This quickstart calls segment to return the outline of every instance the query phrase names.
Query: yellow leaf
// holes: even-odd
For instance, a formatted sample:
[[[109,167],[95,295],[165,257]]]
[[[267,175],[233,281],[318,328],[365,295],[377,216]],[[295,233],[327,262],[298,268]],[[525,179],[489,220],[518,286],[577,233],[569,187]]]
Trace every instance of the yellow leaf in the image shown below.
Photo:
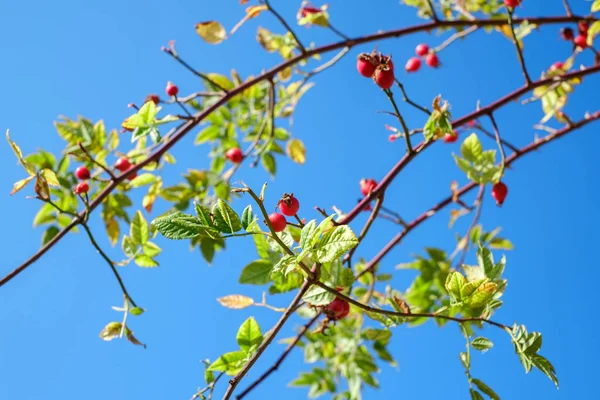
[[[228,295],[217,299],[218,302],[225,307],[233,309],[242,309],[250,306],[255,303],[252,298],[245,296],[241,295],[237,295]]]
[[[595,12],[600,11],[600,0],[595,0],[591,7],[591,11],[592,13]]]
[[[112,246],[115,246],[119,238],[120,234],[120,230],[118,222],[113,218],[110,219],[106,221],[105,222],[106,230]]]
[[[59,183],[55,174],[52,170],[46,168],[41,171],[42,176],[44,177],[46,181],[50,186],[59,187],[60,187],[60,183]]]
[[[259,6],[251,6],[246,9],[246,14],[234,27],[230,32],[230,36],[234,34],[234,32],[238,30],[244,23],[250,19],[257,17],[262,11],[268,10],[268,7],[265,5],[261,5]]]
[[[297,163],[303,165],[306,159],[306,151],[304,145],[302,141],[298,139],[290,139],[287,144],[286,149],[287,153],[292,160]]]
[[[266,29],[261,27],[259,27],[257,31],[257,40],[262,47],[269,52],[273,52],[279,49],[281,45],[281,41],[275,40],[273,33]]]
[[[279,72],[278,75],[282,81],[287,81],[291,78],[292,74],[293,71],[291,67],[288,67]]]
[[[24,188],[34,177],[35,179],[35,175],[31,176],[28,176],[30,177],[21,180],[15,183],[11,192],[10,191],[10,195],[12,195]]]
[[[30,176],[35,175],[35,168],[32,164],[27,162],[23,159],[22,152],[18,145],[10,139],[9,134],[9,130],[7,130],[6,133],[6,138],[10,145],[15,155],[21,164],[25,169]]]
[[[215,21],[207,21],[196,24],[196,31],[200,37],[210,44],[218,44],[226,39],[226,32],[223,26],[219,22]]]
[[[587,42],[589,46],[593,45],[594,38],[599,34],[600,34],[600,21],[596,21],[589,27],[587,37]]]

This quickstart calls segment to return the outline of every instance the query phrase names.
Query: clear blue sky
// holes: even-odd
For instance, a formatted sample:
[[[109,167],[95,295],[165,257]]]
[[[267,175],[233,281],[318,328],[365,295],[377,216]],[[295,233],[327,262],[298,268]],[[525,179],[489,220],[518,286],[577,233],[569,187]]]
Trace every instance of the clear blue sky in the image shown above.
[[[259,297],[261,289],[238,286],[237,279],[243,264],[256,256],[248,240],[234,243],[209,266],[185,244],[158,239],[165,251],[159,268],[147,271],[131,265],[122,271],[132,294],[148,312],[131,323],[147,351],[123,341],[104,342],[97,337],[104,324],[121,316],[109,308],[120,303],[121,296],[112,274],[82,235],[71,234],[47,255],[0,291],[0,398],[25,400],[50,399],[188,399],[203,382],[202,358],[214,358],[235,348],[235,331],[244,319],[253,314],[266,332],[278,316],[258,308],[237,311],[222,309],[214,299],[234,292]],[[0,37],[4,38],[0,68],[0,129],[9,129],[26,154],[40,147],[58,152],[63,146],[51,123],[60,115],[104,120],[112,128],[128,115],[127,102],[140,102],[148,92],[162,92],[167,79],[178,83],[182,93],[198,90],[198,80],[158,50],[173,38],[181,54],[198,69],[226,73],[234,66],[244,77],[279,62],[276,55],[266,55],[254,40],[258,24],[281,31],[268,15],[246,25],[232,39],[217,47],[204,44],[194,31],[194,23],[215,18],[230,28],[244,13],[237,1],[63,1],[55,2],[4,2],[0,7]],[[597,247],[597,229],[598,125],[592,125],[517,162],[505,177],[511,191],[503,209],[496,208],[488,194],[484,207],[483,224],[490,229],[500,225],[517,248],[508,255],[506,304],[495,318],[509,324],[516,321],[544,334],[543,354],[555,364],[562,385],[559,391],[537,370],[526,376],[505,333],[487,328],[485,334],[497,344],[491,352],[473,357],[473,373],[498,391],[503,399],[580,399],[595,390],[598,318],[594,317],[598,272],[590,250]],[[303,167],[281,159],[277,180],[271,183],[268,194],[274,203],[283,191],[293,191],[302,200],[302,215],[314,219],[313,206],[351,208],[359,195],[358,180],[363,177],[381,178],[404,151],[401,141],[390,145],[384,125],[395,121],[375,111],[389,108],[381,91],[354,71],[355,55],[368,47],[356,49],[333,69],[315,78],[316,86],[301,100],[292,133],[306,142],[309,162]],[[483,105],[519,86],[522,78],[513,46],[498,34],[479,33],[441,53],[442,68],[436,71],[426,68],[414,75],[399,74],[412,97],[425,104],[440,93],[451,102],[453,114],[458,117],[472,110],[480,98]],[[382,390],[365,392],[365,399],[424,398],[468,398],[467,382],[457,356],[465,344],[455,324],[439,329],[431,323],[417,329],[402,327],[395,330],[391,350],[400,364],[397,370],[384,365],[379,376]],[[437,144],[407,168],[388,191],[386,204],[411,219],[446,195],[451,180],[467,181],[450,157],[459,145]],[[40,204],[25,198],[26,193],[8,197],[13,182],[24,177],[7,144],[0,145],[0,157],[3,222],[1,275],[11,270],[39,248],[41,230],[32,229],[31,221]],[[330,0],[332,22],[350,36],[415,23],[414,10],[392,1],[376,2]],[[387,272],[427,245],[453,251],[455,232],[465,232],[470,217],[449,230],[447,209],[412,233],[380,266]],[[535,77],[553,62],[568,57],[570,46],[558,40],[558,26],[543,28],[525,40],[526,62]],[[533,124],[543,116],[539,104],[519,105],[514,103],[496,114],[504,137],[522,146],[534,138]],[[282,390],[301,371],[308,369],[298,350],[249,399],[306,399],[304,389]],[[585,89],[578,88],[565,110],[575,119],[598,108],[599,76],[586,78]],[[207,167],[207,147],[191,147],[193,134],[174,148],[179,161],[169,177],[173,183],[187,167]],[[392,53],[401,67],[421,40],[435,45],[443,39],[426,34],[379,43],[379,50]],[[383,221],[358,253],[368,259],[400,229]],[[525,0],[521,15],[564,13],[561,0]],[[335,39],[331,34],[315,29],[297,29],[305,40],[322,44]],[[263,371],[284,347],[280,344],[266,353],[245,382]],[[263,171],[244,169],[237,177],[257,186],[269,179]],[[299,1],[272,0],[286,17],[293,20]],[[404,291],[413,276],[399,271],[394,274],[393,286]],[[407,119],[412,127],[423,126],[423,117],[405,106]],[[577,12],[587,13],[590,2],[571,0]],[[294,318],[280,337],[288,337],[301,321]],[[286,306],[288,295],[270,300],[275,306]],[[94,219],[93,230],[100,236],[104,228]],[[109,250],[116,260],[122,256],[119,248]],[[580,59],[588,65],[593,61],[588,54]],[[246,204],[245,198],[235,204],[238,209]]]

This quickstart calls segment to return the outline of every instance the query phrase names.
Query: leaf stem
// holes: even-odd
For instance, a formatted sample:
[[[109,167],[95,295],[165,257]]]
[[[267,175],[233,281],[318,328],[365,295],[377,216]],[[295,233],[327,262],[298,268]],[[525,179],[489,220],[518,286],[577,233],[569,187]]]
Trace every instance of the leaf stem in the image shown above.
[[[410,139],[410,131],[403,117],[402,116],[394,99],[393,92],[389,89],[383,90],[392,104],[398,119],[403,128],[404,132],[404,136],[406,144],[407,150],[407,154],[410,155],[415,151],[413,150]]]

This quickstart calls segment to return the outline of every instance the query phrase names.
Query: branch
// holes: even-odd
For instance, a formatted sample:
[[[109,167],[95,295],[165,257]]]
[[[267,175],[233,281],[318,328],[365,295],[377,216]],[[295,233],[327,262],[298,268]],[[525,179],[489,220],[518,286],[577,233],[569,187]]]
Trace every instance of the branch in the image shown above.
[[[433,53],[437,53],[444,49],[455,41],[468,35],[474,32],[480,28],[477,26],[472,26],[462,31],[457,32],[452,35],[438,46],[433,49]]]
[[[79,147],[82,151],[92,163],[98,166],[103,170],[110,176],[112,180],[115,180],[116,178],[112,171],[101,163],[95,160],[89,153],[85,148],[81,142],[79,142],[78,145]]]
[[[481,183],[474,205],[476,209],[472,222],[467,231],[463,239],[464,243],[462,254],[458,263],[457,264],[457,268],[461,267],[464,263],[468,251],[469,245],[469,238],[473,229],[477,224],[480,218],[482,207],[483,199],[485,192],[485,185]]]
[[[198,71],[193,68],[186,62],[177,55],[177,53],[170,49],[165,49],[164,52],[170,55],[177,61],[187,69],[194,74],[209,83],[226,93],[229,92],[219,84],[213,80],[207,75]]]
[[[573,15],[568,0],[563,0],[563,4],[566,12],[568,17]]]
[[[523,53],[520,43],[516,35],[514,28],[512,15],[514,10],[510,9],[508,11],[508,20],[510,27],[512,37],[517,50],[518,57],[522,71],[527,86],[531,85],[531,79],[527,71],[524,60]]]
[[[136,172],[159,158],[217,109],[239,94],[265,80],[272,78],[281,71],[315,55],[325,53],[346,47],[351,48],[358,45],[380,40],[404,36],[418,32],[427,31],[437,28],[443,28],[467,26],[498,26],[505,25],[504,20],[494,19],[483,19],[481,20],[448,20],[426,23],[384,32],[376,33],[315,48],[298,55],[243,83],[226,93],[204,110],[195,114],[194,118],[186,121],[173,130],[169,140],[164,139],[162,145],[155,150],[144,161],[140,162],[130,169],[129,173]],[[76,221],[72,221],[55,236],[27,260],[0,280],[0,287],[7,283],[30,266],[61,240],[72,229],[77,225]],[[550,24],[561,24],[588,19],[580,16],[556,16],[535,18],[513,19],[513,23],[520,23],[526,20],[533,24],[539,25]],[[93,210],[109,196],[119,183],[125,180],[126,176],[122,174],[106,186],[104,190],[100,192],[90,204],[90,210]],[[497,108],[519,97],[531,89],[551,82],[554,78],[549,78],[527,87],[523,87],[492,104]],[[383,190],[400,171],[408,160],[403,158],[389,173],[376,190]],[[344,218],[344,222],[348,223],[356,217],[369,201],[375,198],[375,191],[371,196],[367,196]],[[586,69],[560,76],[565,79],[583,76],[600,71],[600,64]],[[485,109],[481,109],[453,123],[457,126],[461,125],[486,113]],[[414,157],[414,152],[408,158]]]
[[[421,111],[427,115],[428,116],[432,115],[430,111],[427,107],[421,106],[409,99],[402,83],[396,78],[395,80],[403,95],[403,100],[417,109]]]
[[[398,108],[393,96],[393,92],[389,89],[383,90],[392,104],[398,119],[403,128],[404,132],[404,136],[406,144],[407,150],[407,154],[409,155],[413,153],[413,150],[410,139],[410,131],[407,125]]]
[[[496,141],[498,146],[500,150],[501,158],[501,177],[504,173],[505,164],[506,160],[506,156],[502,142],[500,136],[499,130],[495,119],[492,112],[491,114],[490,112],[489,117],[493,126]]]
[[[320,312],[305,324],[301,330],[283,352],[273,365],[251,384],[238,395],[236,397],[237,400],[240,400],[245,397],[248,393],[254,389],[260,384],[274,372],[278,370],[279,367],[295,347],[297,344],[310,328],[317,320],[321,316]]]
[[[481,124],[477,124],[474,128],[479,130],[481,132],[486,136],[492,139],[496,140],[496,138],[495,134],[490,132],[486,129],[481,126]],[[511,151],[516,152],[519,150],[516,146],[512,144],[508,141],[504,139],[501,139],[501,143],[510,149]]]
[[[376,256],[367,263],[364,270],[356,276],[357,279],[372,268],[399,243],[406,235],[423,222],[434,215],[442,209],[453,202],[453,194],[432,207],[412,221],[408,225],[403,231],[399,233],[382,248]],[[585,126],[589,123],[600,119],[600,111],[597,111],[584,119],[567,126],[555,132],[537,140],[521,148],[519,151],[512,154],[506,159],[506,166],[510,166],[514,161],[552,141],[562,137],[573,131]],[[456,191],[455,196],[460,197],[477,187],[477,183],[471,182]]]
[[[356,250],[368,232],[379,213],[382,207],[383,203],[383,194],[376,199],[376,203],[367,221],[362,229],[360,234],[358,238],[358,244],[350,250],[344,258],[343,262],[348,262],[350,268],[351,266],[351,260]]]
[[[305,47],[299,39],[295,33],[284,18],[272,7],[269,0],[264,0],[264,4],[268,7],[269,11],[274,15],[293,37],[297,44],[299,49],[302,53],[302,54],[306,54],[307,51]]]

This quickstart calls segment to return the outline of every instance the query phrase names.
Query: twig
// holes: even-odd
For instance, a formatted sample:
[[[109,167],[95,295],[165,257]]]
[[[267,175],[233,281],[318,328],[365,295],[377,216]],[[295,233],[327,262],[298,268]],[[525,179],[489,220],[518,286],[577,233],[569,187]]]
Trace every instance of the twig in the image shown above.
[[[473,206],[476,208],[475,214],[471,223],[462,240],[464,241],[464,245],[460,259],[455,267],[460,268],[464,263],[469,247],[469,238],[473,229],[477,224],[480,218],[482,207],[483,199],[485,192],[485,185],[481,184]]]
[[[419,105],[413,101],[409,99],[409,98],[402,83],[396,78],[395,80],[403,95],[403,100],[417,109],[429,116],[431,114],[430,110],[426,107]],[[410,132],[409,135],[410,137]]]
[[[427,2],[429,6],[431,12],[431,16],[434,21],[439,21],[439,19],[435,10],[433,4],[431,0],[427,0]]]
[[[111,178],[114,181],[116,178],[112,171],[101,163],[95,160],[89,153],[85,148],[81,142],[78,142],[78,146],[91,162],[99,167],[107,173]]]
[[[495,134],[490,132],[486,129],[480,124],[479,125],[474,127],[476,129],[483,133],[486,136],[492,139],[496,140],[496,138]],[[510,151],[517,152],[519,149],[515,146],[506,140],[505,139],[501,139],[501,143],[510,149],[512,150]]]
[[[296,336],[291,343],[290,342],[285,350],[271,367],[267,370],[258,378],[238,395],[236,397],[237,400],[240,400],[245,397],[248,393],[254,389],[260,384],[274,372],[278,370],[279,367],[295,347],[297,344],[310,328],[317,320],[320,317],[321,313],[317,313],[314,317],[305,324],[301,330]]]
[[[186,103],[189,101],[199,97],[218,97],[222,96],[222,93],[218,92],[209,92],[201,91],[199,92],[194,92],[184,97],[177,97],[173,99],[164,101],[165,104],[172,104],[176,102]]]
[[[489,113],[489,117],[493,126],[496,141],[500,151],[501,157],[501,165],[500,163],[501,171],[501,177],[504,173],[505,164],[506,160],[506,156],[504,148],[502,142],[497,124],[495,119],[493,115],[493,113]]]
[[[207,75],[194,69],[186,62],[177,55],[174,51],[170,50],[165,50],[165,53],[169,54],[171,57],[177,61],[187,69],[194,74],[214,86],[226,93],[229,92],[219,84],[212,79]]]
[[[176,100],[176,102],[182,109],[189,118],[193,118],[193,116],[189,111],[184,105],[183,103],[182,103],[178,100]]]
[[[222,372],[217,375],[217,377],[211,383],[204,388],[195,393],[190,400],[194,400],[200,397],[206,392],[210,390],[209,399],[212,397],[212,393],[214,389],[214,388],[217,383],[225,373],[226,372]]]
[[[455,33],[452,35],[438,46],[433,49],[433,52],[436,53],[440,52],[455,41],[468,35],[478,30],[480,28],[477,26],[471,26],[471,27]]]
[[[337,29],[329,22],[328,25],[329,29],[330,29],[336,34],[342,38],[348,41],[349,37]]]
[[[509,8],[508,13],[508,20],[513,40],[517,50],[517,54],[527,87],[531,85],[531,79],[527,71],[524,60],[523,53],[520,43],[517,37],[515,32],[513,18],[512,16],[513,10]]]
[[[349,251],[344,258],[343,262],[348,262],[348,267],[351,268],[352,258],[358,247],[368,232],[379,213],[382,207],[383,201],[383,194],[377,198],[374,207],[368,219],[362,229],[359,235],[358,240],[358,244]]]
[[[563,4],[566,12],[567,14],[567,16],[573,16],[572,11],[570,6],[568,0],[563,0]]]
[[[410,139],[410,131],[405,121],[400,112],[394,99],[393,92],[389,89],[383,90],[387,96],[392,104],[395,111],[398,119],[403,128],[404,132],[404,136],[406,144],[407,150],[407,154],[409,155],[413,153],[413,150]]]
[[[271,5],[269,0],[263,0],[265,5],[267,6],[269,10],[279,21],[287,30],[291,34],[298,45],[298,47],[302,54],[306,54],[307,50],[300,40],[296,34],[287,22]]]

